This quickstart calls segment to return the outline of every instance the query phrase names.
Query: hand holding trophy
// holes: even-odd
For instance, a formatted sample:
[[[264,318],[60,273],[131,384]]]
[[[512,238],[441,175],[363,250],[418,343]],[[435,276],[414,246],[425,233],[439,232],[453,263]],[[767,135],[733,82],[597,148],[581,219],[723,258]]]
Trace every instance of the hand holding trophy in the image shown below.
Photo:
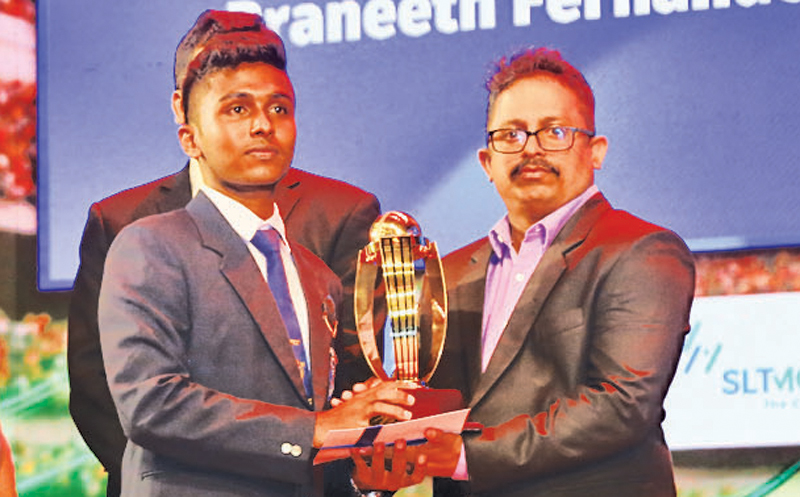
[[[416,400],[412,410],[414,419],[455,410],[463,406],[462,396],[458,390],[433,390],[426,386],[437,366],[444,346],[447,324],[447,299],[441,261],[436,244],[422,237],[419,225],[410,215],[397,211],[390,211],[379,217],[373,224],[370,231],[370,243],[359,252],[354,297],[356,325],[361,347],[368,364],[375,376],[385,381],[396,380],[408,383]],[[386,292],[387,316],[391,328],[390,333],[395,370],[388,375],[383,364],[388,358],[383,358],[377,345],[373,305],[376,281],[380,272]]]

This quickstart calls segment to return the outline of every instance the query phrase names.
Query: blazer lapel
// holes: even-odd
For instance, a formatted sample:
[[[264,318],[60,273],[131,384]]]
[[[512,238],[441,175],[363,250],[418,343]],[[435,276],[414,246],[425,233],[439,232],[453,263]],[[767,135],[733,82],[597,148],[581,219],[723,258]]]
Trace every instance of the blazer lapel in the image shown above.
[[[187,166],[177,173],[159,180],[157,187],[150,191],[134,210],[131,218],[136,219],[147,216],[179,209],[185,207],[191,199],[191,190],[189,178],[189,171]]]
[[[280,312],[269,288],[262,276],[246,245],[234,231],[208,198],[201,192],[186,207],[197,223],[204,246],[218,253],[221,257],[219,269],[247,308],[276,358],[286,372],[294,385],[298,395],[306,405],[303,383],[288,338],[288,333],[280,316]]]
[[[316,409],[321,409],[327,402],[328,398],[329,384],[333,379],[332,375],[331,352],[337,324],[335,320],[336,312],[335,303],[326,290],[318,285],[319,277],[314,271],[312,265],[304,262],[308,256],[298,244],[290,243],[293,256],[296,264],[306,300],[308,313],[309,335],[309,344],[314,404]]]
[[[601,214],[611,207],[600,193],[591,198],[567,223],[561,230],[552,244],[546,251],[525,287],[501,337],[486,370],[481,377],[470,404],[474,406],[481,400],[509,366],[521,349],[537,318],[542,306],[555,285],[567,268],[569,253],[582,243]]]
[[[189,177],[189,171],[188,166],[179,172],[162,182],[159,186],[156,200],[158,212],[166,212],[178,209],[186,206],[191,199],[191,189]]]
[[[300,174],[294,168],[290,168],[286,176],[279,182],[275,197],[281,217],[285,220],[289,217],[300,198],[300,185],[301,187]]]
[[[551,246],[545,253],[522,293],[519,302],[512,313],[492,356],[486,370],[481,376],[479,384],[472,398],[471,405],[476,405],[499,378],[520,350],[539,312],[541,306],[566,267],[561,253],[555,246]]]

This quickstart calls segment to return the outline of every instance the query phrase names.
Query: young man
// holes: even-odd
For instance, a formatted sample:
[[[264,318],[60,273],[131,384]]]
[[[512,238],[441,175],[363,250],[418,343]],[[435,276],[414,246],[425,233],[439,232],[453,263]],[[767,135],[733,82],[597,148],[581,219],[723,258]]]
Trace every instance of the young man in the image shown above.
[[[126,190],[92,205],[81,242],[80,266],[75,282],[70,305],[68,353],[70,380],[70,412],[83,438],[108,472],[107,496],[119,496],[121,462],[126,440],[110,395],[103,365],[97,321],[97,303],[104,265],[109,246],[122,228],[140,218],[185,207],[204,182],[196,160],[191,159],[189,165],[177,173],[145,185]],[[357,251],[368,243],[369,228],[381,209],[374,196],[349,184],[309,173],[292,167],[273,192],[289,237],[310,250],[333,270],[341,280],[344,290],[340,330],[335,343],[339,361],[336,377],[337,385],[348,386],[369,376],[369,369],[361,358],[354,330],[352,295]],[[178,44],[175,55],[173,108],[178,125],[185,122],[182,106],[182,84],[185,79],[187,67],[195,54],[210,40],[227,33],[256,33],[263,29],[263,22],[258,16],[220,11],[205,11]],[[273,40],[280,53],[285,53],[277,35]]]
[[[364,426],[377,414],[407,420],[412,398],[392,384],[380,384],[358,394],[346,403],[325,411],[333,388],[333,344],[341,298],[341,285],[337,277],[307,249],[289,239],[275,201],[276,186],[289,170],[295,145],[294,92],[286,71],[282,43],[259,19],[257,30],[218,33],[193,54],[180,87],[185,122],[178,131],[182,148],[198,165],[204,182],[201,190],[185,208],[141,219],[121,231],[109,250],[100,294],[98,316],[103,356],[110,388],[127,440],[122,466],[122,496],[158,496],[321,495],[321,487],[310,462],[329,429]]]

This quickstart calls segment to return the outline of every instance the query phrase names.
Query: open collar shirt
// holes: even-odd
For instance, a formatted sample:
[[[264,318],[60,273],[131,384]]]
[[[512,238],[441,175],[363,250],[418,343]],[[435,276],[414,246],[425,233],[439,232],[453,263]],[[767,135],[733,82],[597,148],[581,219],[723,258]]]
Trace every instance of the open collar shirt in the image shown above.
[[[518,253],[513,247],[511,240],[511,230],[507,214],[491,230],[488,237],[493,252],[490,258],[486,280],[482,327],[482,371],[485,371],[497,344],[526,285],[545,252],[567,221],[599,190],[595,184],[578,196],[530,227],[526,232]]]
[[[526,232],[518,253],[513,247],[511,239],[511,230],[507,215],[497,222],[489,233],[488,237],[492,250],[487,270],[482,323],[482,342],[481,359],[482,373],[486,370],[496,347],[528,281],[538,265],[544,253],[567,222],[599,190],[596,185],[592,185],[578,196],[530,227]],[[452,477],[456,480],[468,480],[469,476],[464,445],[462,441],[460,457]]]

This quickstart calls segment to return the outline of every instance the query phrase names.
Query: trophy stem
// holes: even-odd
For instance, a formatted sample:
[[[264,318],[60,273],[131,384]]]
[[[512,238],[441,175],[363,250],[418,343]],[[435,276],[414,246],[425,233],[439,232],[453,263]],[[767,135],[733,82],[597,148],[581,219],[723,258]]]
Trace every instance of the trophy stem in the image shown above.
[[[413,381],[419,379],[419,348],[416,293],[416,282],[411,236],[398,236],[381,238],[382,271],[386,288],[387,304],[392,330],[391,335],[393,343],[397,379]]]

